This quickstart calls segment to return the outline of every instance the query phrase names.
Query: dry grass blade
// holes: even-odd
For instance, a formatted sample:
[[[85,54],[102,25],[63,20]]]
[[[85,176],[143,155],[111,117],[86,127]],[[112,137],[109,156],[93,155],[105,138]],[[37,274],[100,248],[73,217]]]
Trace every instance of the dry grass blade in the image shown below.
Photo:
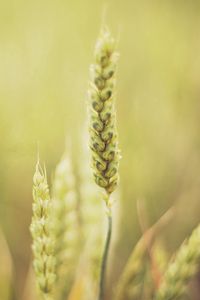
[[[121,276],[120,276],[116,291],[116,300],[140,299],[142,286],[142,282],[145,272],[146,266],[145,261],[147,261],[149,257],[148,249],[152,244],[155,237],[159,232],[169,221],[172,216],[172,210],[170,209],[161,217],[157,223],[156,223],[149,229],[145,232],[134,248],[130,256]]]
[[[67,300],[81,300],[83,299],[84,291],[84,287],[86,283],[85,280],[85,276],[81,275],[83,276],[77,279],[77,280],[72,287],[72,288],[68,297]]]

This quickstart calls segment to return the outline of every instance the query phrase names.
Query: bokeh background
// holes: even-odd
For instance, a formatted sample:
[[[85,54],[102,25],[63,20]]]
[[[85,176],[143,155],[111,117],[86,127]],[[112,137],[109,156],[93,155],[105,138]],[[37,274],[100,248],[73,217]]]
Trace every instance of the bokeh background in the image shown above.
[[[200,220],[200,2],[196,0],[185,1],[179,0],[153,1],[115,0],[106,2],[94,0],[57,1],[37,0],[33,1],[13,0],[0,2],[0,204],[0,226],[3,233],[0,263],[0,274],[7,274],[9,267],[8,246],[13,264],[13,279],[9,300],[18,300],[22,297],[30,261],[30,240],[29,226],[31,218],[32,188],[32,179],[37,153],[38,143],[41,159],[46,162],[49,178],[63,151],[66,135],[72,139],[77,159],[82,148],[82,137],[87,115],[86,103],[89,71],[89,66],[92,61],[94,44],[103,20],[108,24],[114,36],[119,39],[120,62],[118,71],[117,118],[122,158],[120,168],[120,211],[117,229],[115,229],[116,240],[113,249],[108,288],[112,289],[133,246],[141,234],[136,207],[137,199],[145,201],[149,225],[154,223],[170,206],[176,206],[176,214],[164,231],[163,238],[167,250],[172,253]],[[193,293],[192,299],[199,299],[197,294]]]

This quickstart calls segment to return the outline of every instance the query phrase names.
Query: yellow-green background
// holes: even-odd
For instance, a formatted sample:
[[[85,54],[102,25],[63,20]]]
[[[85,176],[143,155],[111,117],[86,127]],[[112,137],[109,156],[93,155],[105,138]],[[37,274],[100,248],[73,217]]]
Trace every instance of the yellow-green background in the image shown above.
[[[176,202],[177,212],[166,231],[165,238],[167,250],[173,251],[198,222],[200,215],[200,0],[166,0],[115,0],[111,1],[65,0],[0,1],[0,7],[0,223],[8,242],[14,263],[14,282],[11,300],[21,299],[30,257],[30,238],[29,229],[32,197],[31,193],[32,177],[39,143],[41,160],[46,162],[49,178],[63,150],[66,136],[70,136],[77,150],[81,151],[81,137],[85,123],[89,65],[93,58],[93,47],[102,22],[103,15],[114,36],[119,37],[120,62],[118,71],[117,102],[117,118],[122,158],[120,168],[121,208],[121,221],[119,227],[119,239],[115,248],[113,268],[110,283],[117,278],[124,263],[140,233],[136,210],[136,200],[145,198],[150,224],[156,221],[163,212]]]

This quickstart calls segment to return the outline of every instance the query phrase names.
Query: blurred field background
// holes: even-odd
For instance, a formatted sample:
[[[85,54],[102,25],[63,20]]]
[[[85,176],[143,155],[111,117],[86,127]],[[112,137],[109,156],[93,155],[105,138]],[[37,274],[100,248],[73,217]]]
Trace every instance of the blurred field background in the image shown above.
[[[29,227],[31,216],[32,190],[32,177],[36,159],[38,142],[42,161],[46,162],[49,179],[64,149],[65,137],[70,136],[73,141],[77,163],[83,146],[81,142],[87,114],[86,106],[89,66],[93,59],[93,47],[102,22],[102,12],[106,6],[105,19],[115,37],[120,36],[119,49],[121,57],[118,73],[117,118],[122,158],[120,168],[120,217],[117,228],[114,233],[116,241],[112,249],[112,261],[110,265],[109,290],[117,279],[126,260],[133,246],[141,234],[136,208],[136,200],[145,199],[150,226],[173,204],[177,208],[175,216],[164,231],[163,238],[166,248],[171,253],[177,248],[185,237],[199,221],[200,215],[200,2],[196,0],[187,1],[175,0],[162,1],[158,0],[147,1],[116,0],[106,2],[93,0],[60,1],[34,0],[36,1],[14,0],[0,2],[0,134],[1,138],[0,153],[0,225],[4,236],[1,243],[0,272],[0,286],[6,287],[1,281],[10,271],[10,258],[6,249],[9,247],[13,263],[13,277],[12,286],[9,290],[10,296],[4,300],[18,300],[22,297],[30,261],[30,238]]]

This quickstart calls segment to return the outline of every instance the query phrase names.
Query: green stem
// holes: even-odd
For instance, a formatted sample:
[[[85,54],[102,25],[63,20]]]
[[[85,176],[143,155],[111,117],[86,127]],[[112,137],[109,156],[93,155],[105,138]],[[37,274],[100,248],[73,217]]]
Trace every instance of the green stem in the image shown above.
[[[107,264],[108,255],[110,244],[112,232],[112,221],[111,208],[108,208],[108,226],[106,240],[103,255],[101,265],[100,276],[99,289],[99,293],[98,300],[102,300],[104,299],[105,285],[105,279]]]

